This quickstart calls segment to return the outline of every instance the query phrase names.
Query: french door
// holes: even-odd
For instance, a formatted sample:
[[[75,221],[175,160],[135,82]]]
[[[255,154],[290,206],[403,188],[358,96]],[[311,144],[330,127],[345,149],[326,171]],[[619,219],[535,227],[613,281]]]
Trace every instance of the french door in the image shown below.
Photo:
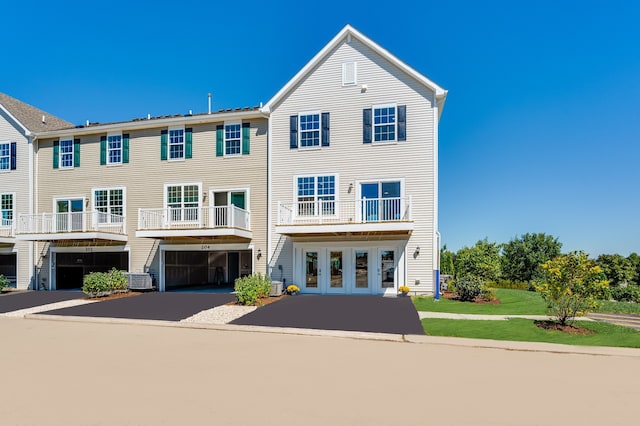
[[[85,217],[83,213],[84,209],[84,199],[80,198],[75,199],[56,199],[56,213],[54,223],[56,232],[68,232],[81,231],[85,228],[84,223]]]

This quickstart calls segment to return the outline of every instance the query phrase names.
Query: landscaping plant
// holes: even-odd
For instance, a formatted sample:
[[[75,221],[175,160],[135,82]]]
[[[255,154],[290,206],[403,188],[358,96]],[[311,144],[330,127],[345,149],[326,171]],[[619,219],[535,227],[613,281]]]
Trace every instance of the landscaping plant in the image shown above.
[[[0,291],[1,291],[10,284],[9,281],[4,275],[0,274]]]
[[[484,280],[480,277],[472,275],[466,275],[455,280],[456,293],[458,297],[461,301],[474,301],[478,297],[482,295],[483,289],[485,286]]]
[[[270,295],[272,284],[270,278],[259,273],[236,279],[234,287],[235,292],[238,303],[245,305],[250,305],[255,303],[260,299]]]
[[[82,291],[86,294],[92,297],[98,297],[110,294],[114,292],[122,291],[126,291],[128,287],[128,280],[124,271],[117,270],[113,268],[108,272],[92,272],[84,277]]]
[[[535,291],[539,292],[548,305],[549,313],[554,316],[562,326],[572,322],[579,313],[583,314],[597,307],[599,298],[608,291],[608,282],[601,268],[588,258],[587,254],[581,251],[575,251],[568,254],[559,256],[542,264],[542,276],[540,281],[534,284]]]

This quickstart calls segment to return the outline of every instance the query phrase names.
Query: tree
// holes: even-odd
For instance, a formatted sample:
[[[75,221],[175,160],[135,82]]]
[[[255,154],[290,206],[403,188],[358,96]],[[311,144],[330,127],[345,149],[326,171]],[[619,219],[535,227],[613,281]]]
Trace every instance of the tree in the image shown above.
[[[542,272],[541,282],[534,283],[535,290],[539,292],[548,305],[549,311],[561,325],[566,325],[569,320],[570,324],[579,312],[584,313],[597,307],[599,297],[608,290],[608,282],[602,270],[594,261],[589,259],[587,254],[581,251],[575,251],[568,254],[559,256],[546,262],[541,266]]]
[[[458,251],[456,255],[455,268],[456,276],[461,277],[467,275],[472,275],[488,280],[495,281],[501,276],[500,253],[500,246],[494,242],[489,242],[486,238],[477,242],[475,246],[470,248],[464,247]]]
[[[502,274],[504,278],[516,282],[528,282],[539,276],[541,264],[560,255],[562,244],[553,236],[542,233],[528,233],[515,238],[503,245],[502,264]]]
[[[440,273],[453,276],[455,274],[454,265],[454,253],[448,250],[446,244],[441,248],[440,261]]]
[[[601,268],[612,286],[628,285],[634,278],[636,274],[636,268],[632,261],[628,258],[626,258],[619,254],[603,254],[597,258],[596,262]]]
[[[634,265],[635,273],[633,280],[634,281],[636,285],[640,285],[640,256],[636,253],[634,252],[629,255],[627,259]]]

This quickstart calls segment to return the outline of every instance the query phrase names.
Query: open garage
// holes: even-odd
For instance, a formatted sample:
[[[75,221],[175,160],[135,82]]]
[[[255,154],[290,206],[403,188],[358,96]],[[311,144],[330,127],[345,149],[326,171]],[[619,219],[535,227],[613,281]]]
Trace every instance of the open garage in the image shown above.
[[[238,251],[164,251],[165,285],[165,290],[199,290],[232,288],[236,279],[252,273],[252,252],[248,249]]]
[[[128,271],[128,265],[129,261],[128,252],[124,251],[116,252],[85,252],[81,253],[69,252],[60,252],[56,253],[56,289],[60,290],[65,289],[77,289],[82,287],[84,276],[92,272],[106,272],[114,268],[119,270]]]

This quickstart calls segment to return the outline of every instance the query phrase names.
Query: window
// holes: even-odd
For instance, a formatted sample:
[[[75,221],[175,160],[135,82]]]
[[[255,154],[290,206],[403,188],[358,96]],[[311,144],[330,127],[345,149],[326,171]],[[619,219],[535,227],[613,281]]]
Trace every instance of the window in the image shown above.
[[[168,133],[169,153],[169,159],[184,159],[185,157],[184,131],[183,127],[178,129],[169,129]]]
[[[59,142],[59,160],[61,168],[73,168],[74,164],[74,143],[73,139],[68,139],[62,140],[62,138]]]
[[[382,106],[384,107],[373,108],[374,128],[374,142],[395,141],[396,137],[396,110],[395,106]]]
[[[290,116],[290,149],[320,147],[318,146],[326,147],[330,145],[330,113],[326,112],[306,112]]]
[[[12,193],[5,193],[0,195],[0,203],[1,221],[0,226],[5,227],[11,227],[13,220],[14,216],[13,205],[13,198],[14,198]]]
[[[96,189],[94,192],[94,205],[95,209],[98,213],[98,223],[119,223],[123,221],[124,211],[124,190],[121,188],[116,188],[112,189]]]
[[[122,134],[113,134],[107,136],[107,164],[122,164]]]
[[[200,188],[198,184],[189,184],[185,185],[170,185],[166,186],[166,206],[169,210],[169,217],[171,221],[197,221],[199,216],[199,212]]]
[[[0,170],[10,170],[11,156],[11,148],[10,143],[0,143]]]
[[[236,123],[232,124],[225,125],[225,137],[224,141],[225,147],[225,155],[241,155],[241,123]]]
[[[336,179],[335,175],[327,175],[325,176],[305,176],[297,178],[297,191],[298,215],[303,216],[307,216],[319,214],[324,215],[335,215],[335,195]]]
[[[320,116],[319,112],[314,114],[302,114],[299,116],[300,124],[300,147],[316,147],[320,145]]]

